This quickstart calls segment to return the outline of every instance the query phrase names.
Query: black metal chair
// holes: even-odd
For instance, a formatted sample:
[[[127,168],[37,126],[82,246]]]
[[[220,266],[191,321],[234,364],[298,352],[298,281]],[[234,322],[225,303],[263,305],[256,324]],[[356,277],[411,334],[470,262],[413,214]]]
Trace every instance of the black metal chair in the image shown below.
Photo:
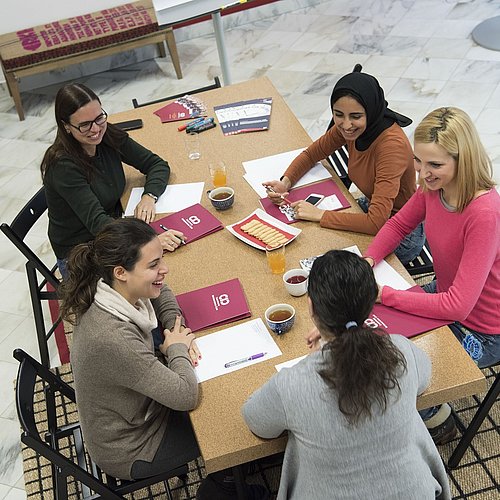
[[[210,90],[216,89],[221,87],[220,80],[218,76],[214,76],[214,83],[210,85],[196,89],[174,95],[151,101],[143,103],[138,103],[137,99],[133,98],[132,102],[134,109],[137,108],[153,104],[155,104],[170,100],[176,99],[182,97],[186,95],[191,95]]]
[[[187,463],[180,467],[149,478],[131,481],[117,479],[102,472],[86,452],[83,436],[78,422],[58,426],[56,401],[62,404],[76,404],[75,390],[57,375],[20,349],[16,349],[13,354],[20,363],[18,371],[16,389],[16,404],[18,416],[22,427],[21,442],[51,463],[54,495],[56,500],[67,500],[69,491],[68,477],[74,478],[78,499],[102,498],[112,500],[123,499],[126,494],[163,482],[168,499],[173,500],[167,481],[175,476],[185,478],[188,471]],[[39,396],[39,384],[41,380],[45,401],[44,415],[40,415],[39,408],[35,409],[35,403],[43,405]],[[46,421],[47,430],[39,430],[38,425]]]
[[[453,411],[457,425],[462,432],[462,436],[460,440],[448,461],[448,467],[451,469],[456,468],[459,464],[463,456],[489,412],[491,408],[496,401],[500,393],[500,372],[498,372],[495,377],[491,386],[488,392],[479,406],[468,427],[465,427],[454,410]]]
[[[348,175],[348,152],[347,148],[344,144],[341,148],[335,151],[329,156],[328,155],[327,160],[348,190],[352,183]]]
[[[421,278],[426,276],[434,274],[433,261],[429,246],[427,240],[426,240],[422,249],[419,255],[412,261],[404,265],[408,273],[412,276],[417,276],[417,275]]]
[[[60,323],[59,319],[52,323],[49,329],[46,327],[42,305],[43,301],[57,300],[57,290],[60,282],[54,273],[57,268],[57,263],[50,270],[30,248],[24,240],[33,226],[47,209],[47,204],[45,194],[45,188],[41,187],[39,191],[28,202],[21,210],[10,225],[6,223],[0,224],[0,229],[27,259],[26,269],[36,330],[41,361],[44,366],[50,367],[50,359],[48,345],[48,341]]]

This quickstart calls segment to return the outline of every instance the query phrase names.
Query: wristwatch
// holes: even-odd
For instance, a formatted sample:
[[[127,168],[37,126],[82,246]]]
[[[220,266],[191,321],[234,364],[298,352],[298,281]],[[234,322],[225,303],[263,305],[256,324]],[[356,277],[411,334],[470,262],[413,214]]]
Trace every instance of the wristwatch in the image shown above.
[[[148,192],[149,193],[144,193],[144,194],[149,196],[154,199],[155,203],[157,202],[158,198],[157,196],[153,194]]]

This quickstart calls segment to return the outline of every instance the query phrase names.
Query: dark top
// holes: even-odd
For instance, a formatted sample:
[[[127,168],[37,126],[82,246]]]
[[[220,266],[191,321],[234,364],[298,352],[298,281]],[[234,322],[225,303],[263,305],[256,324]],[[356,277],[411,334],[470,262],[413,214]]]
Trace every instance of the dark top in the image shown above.
[[[44,178],[49,218],[48,236],[56,256],[61,259],[66,258],[69,252],[75,245],[92,240],[100,229],[112,219],[120,217],[123,212],[120,199],[124,191],[126,182],[122,162],[132,166],[146,175],[145,191],[159,197],[165,190],[170,174],[168,163],[127,136],[118,152],[105,144],[97,145],[96,155],[93,159],[95,169],[89,182],[86,172],[70,158],[62,158],[48,168]]]

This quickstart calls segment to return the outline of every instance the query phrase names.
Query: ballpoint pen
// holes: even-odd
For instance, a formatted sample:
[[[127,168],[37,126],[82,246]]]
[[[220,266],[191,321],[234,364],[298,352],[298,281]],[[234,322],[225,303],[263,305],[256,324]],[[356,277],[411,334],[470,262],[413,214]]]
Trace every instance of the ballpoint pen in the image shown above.
[[[274,190],[272,186],[267,185],[265,188],[266,190],[272,193],[279,194],[283,201],[290,205],[293,203],[283,195],[278,193]]]
[[[159,224],[160,228],[164,230],[165,232],[170,230],[162,224]],[[179,237],[174,235],[176,238],[180,239],[182,245],[185,245],[186,243],[186,241]]]
[[[244,358],[236,360],[235,360],[225,363],[224,367],[227,368],[253,360],[260,358],[266,355],[267,354],[265,351],[264,353],[260,353]]]

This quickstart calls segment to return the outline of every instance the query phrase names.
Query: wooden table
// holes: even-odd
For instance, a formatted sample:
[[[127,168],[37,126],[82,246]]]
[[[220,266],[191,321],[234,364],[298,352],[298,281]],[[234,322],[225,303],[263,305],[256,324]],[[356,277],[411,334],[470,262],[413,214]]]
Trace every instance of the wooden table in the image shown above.
[[[276,373],[275,365],[308,353],[303,336],[313,326],[307,311],[307,296],[293,297],[286,292],[280,275],[273,275],[268,271],[264,253],[241,242],[225,229],[165,256],[171,270],[166,280],[177,294],[238,277],[241,282],[254,318],[261,317],[268,306],[280,302],[292,304],[296,310],[296,322],[291,332],[275,339],[284,355],[202,383],[200,405],[190,414],[208,473],[283,451],[287,438],[264,440],[252,434],[244,423],[240,410],[247,397]],[[226,212],[216,212],[205,195],[201,203],[226,225],[239,221],[260,206],[257,195],[242,177],[242,161],[249,160],[307,146],[311,140],[277,91],[266,77],[252,81],[220,88],[199,95],[209,110],[209,116],[214,116],[212,106],[252,98],[273,97],[271,123],[269,131],[224,137],[219,127],[200,134],[201,160],[188,160],[183,141],[185,134],[177,131],[178,122],[163,125],[153,111],[160,108],[158,104],[113,115],[111,122],[142,118],[145,127],[130,133],[135,139],[169,161],[172,171],[170,184],[205,180],[206,189],[211,189],[208,162],[223,159],[228,166],[228,184],[236,190],[234,206]],[[448,328],[444,327],[418,337],[413,341],[431,356],[433,371],[430,387],[418,398],[417,407],[422,408],[478,393],[485,389],[485,377],[468,356]],[[371,240],[370,236],[321,228],[317,223],[299,222],[294,226],[304,230],[286,249],[287,269],[299,267],[299,259],[356,244],[363,251]],[[144,178],[128,168],[129,187],[143,185]],[[387,259],[407,279],[412,280],[397,259],[393,255]],[[351,211],[360,210],[339,180],[338,185],[353,204]],[[196,335],[205,335],[218,329],[208,329]]]

